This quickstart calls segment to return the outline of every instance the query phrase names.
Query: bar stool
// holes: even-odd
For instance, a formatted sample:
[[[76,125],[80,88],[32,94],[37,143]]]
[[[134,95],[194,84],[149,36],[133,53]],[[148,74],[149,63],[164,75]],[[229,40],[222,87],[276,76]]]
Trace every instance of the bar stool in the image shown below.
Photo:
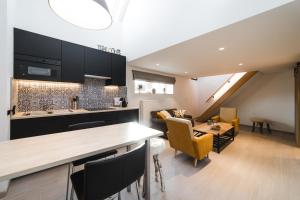
[[[152,157],[153,155],[153,159],[155,170],[155,181],[158,182],[160,178],[161,190],[163,192],[165,192],[165,186],[163,178],[162,169],[162,165],[159,159],[159,154],[163,152],[165,148],[165,143],[164,139],[158,138],[152,138],[150,141],[150,150]]]

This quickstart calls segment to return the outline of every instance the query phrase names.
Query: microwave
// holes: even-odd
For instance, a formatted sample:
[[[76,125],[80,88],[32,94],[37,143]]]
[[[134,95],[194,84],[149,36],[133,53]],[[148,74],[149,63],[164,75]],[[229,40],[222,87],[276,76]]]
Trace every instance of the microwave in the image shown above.
[[[61,81],[61,62],[60,60],[48,59],[38,57],[30,56],[25,55],[15,54],[14,59],[14,77],[18,79],[38,80],[49,81]]]

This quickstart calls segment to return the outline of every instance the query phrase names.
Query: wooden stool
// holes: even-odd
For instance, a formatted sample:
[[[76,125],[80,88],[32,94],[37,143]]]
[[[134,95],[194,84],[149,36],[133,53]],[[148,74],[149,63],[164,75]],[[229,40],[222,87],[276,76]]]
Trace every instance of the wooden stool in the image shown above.
[[[260,118],[251,118],[252,124],[252,132],[255,132],[256,125],[259,125],[260,129],[260,133],[263,133],[263,129],[265,123],[266,124],[268,132],[271,133],[272,133],[270,125],[270,122],[268,120]]]

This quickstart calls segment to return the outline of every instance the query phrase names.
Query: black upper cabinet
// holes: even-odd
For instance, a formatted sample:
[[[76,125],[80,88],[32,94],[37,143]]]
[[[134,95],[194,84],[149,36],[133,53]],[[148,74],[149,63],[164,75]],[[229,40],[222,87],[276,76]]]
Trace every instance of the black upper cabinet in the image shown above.
[[[61,58],[61,40],[59,40],[45,36],[14,28],[14,52],[18,54],[26,55],[44,58],[60,60]]]
[[[34,80],[57,81],[83,83],[84,81],[84,74],[89,75],[107,77],[112,78],[106,81],[107,86],[108,85],[126,86],[126,57],[82,46],[30,32],[14,28],[14,78]]]
[[[111,77],[111,54],[107,52],[106,52],[91,48],[85,48],[85,74],[90,75],[107,77]]]
[[[106,84],[109,85],[126,86],[126,57],[124,56],[113,54],[111,56],[111,63],[112,61],[111,70],[111,79],[109,80],[107,80]]]
[[[64,82],[68,82],[83,83],[84,81],[84,56],[85,48],[82,46],[75,44],[63,41],[62,42],[62,81]]]

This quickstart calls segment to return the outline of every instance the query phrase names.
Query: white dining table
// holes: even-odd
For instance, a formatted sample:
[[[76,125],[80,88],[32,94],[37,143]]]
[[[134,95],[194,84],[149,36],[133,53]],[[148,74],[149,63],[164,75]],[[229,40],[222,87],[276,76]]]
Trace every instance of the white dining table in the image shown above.
[[[12,179],[69,163],[76,160],[91,156],[111,150],[129,146],[144,140],[147,146],[146,157],[146,168],[144,176],[146,180],[145,184],[146,194],[145,199],[150,200],[150,139],[154,137],[161,136],[163,133],[154,129],[149,128],[134,122],[126,123],[99,127],[53,134],[26,138],[0,142],[0,182]]]

